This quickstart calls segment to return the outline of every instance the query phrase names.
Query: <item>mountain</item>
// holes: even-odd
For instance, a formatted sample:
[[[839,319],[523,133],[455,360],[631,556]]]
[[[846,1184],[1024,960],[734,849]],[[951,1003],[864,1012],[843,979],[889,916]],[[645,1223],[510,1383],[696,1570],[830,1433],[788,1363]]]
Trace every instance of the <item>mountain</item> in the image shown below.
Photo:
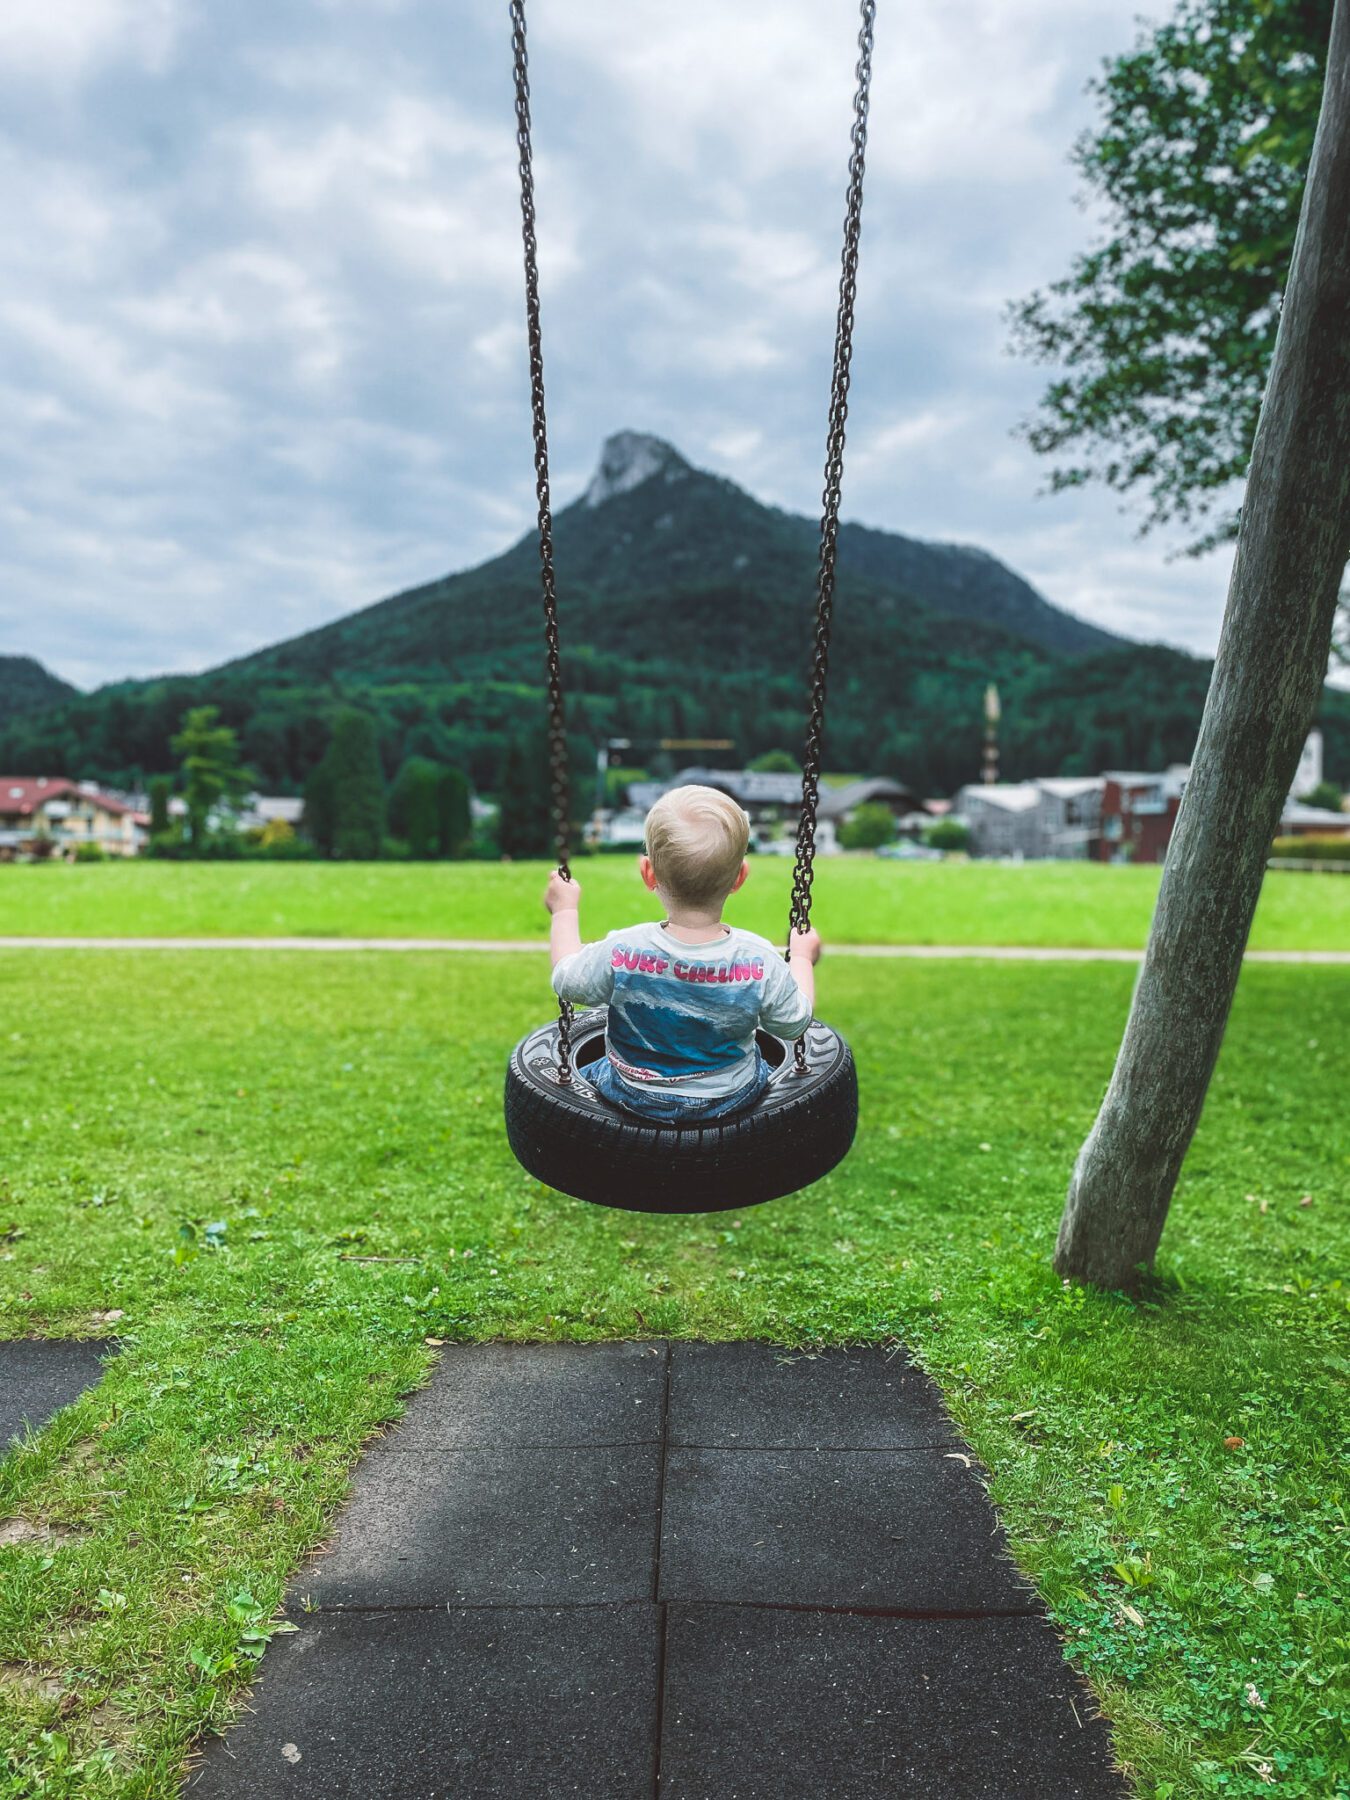
[[[730,480],[695,468],[672,446],[653,436],[625,431],[606,440],[596,474],[581,497],[554,515],[554,537],[564,651],[605,646],[642,659],[653,638],[651,608],[679,604],[683,615],[708,616],[749,644],[764,630],[774,638],[760,649],[778,666],[808,640],[819,535],[819,522],[763,505]],[[326,626],[226,665],[235,672],[300,672],[313,677],[369,668],[459,671],[484,653],[493,660],[493,674],[537,680],[540,630],[537,540],[532,532],[504,554],[474,569],[404,592]],[[843,525],[839,542],[839,613],[879,601],[999,629],[1043,650],[1071,655],[1113,649],[1123,641],[1053,606],[1028,583],[981,549],[926,542],[855,525]]]
[[[650,763],[662,738],[728,738],[738,758],[801,746],[812,635],[818,522],[763,505],[729,479],[697,469],[662,439],[626,431],[607,440],[592,482],[554,518],[562,659],[576,763],[594,768],[596,742],[614,735],[632,740],[634,763]],[[982,551],[849,525],[842,527],[827,731],[827,761],[833,769],[896,774],[926,793],[950,792],[979,772],[984,687],[993,679],[1003,697],[1002,768],[1008,777],[1160,765],[1190,757],[1208,680],[1208,664],[1179,652],[1122,641],[1057,608],[1014,572]],[[324,753],[336,709],[355,703],[373,714],[388,775],[411,753],[460,765],[480,789],[495,791],[509,753],[539,759],[544,647],[534,533],[484,564],[393,596],[325,626],[195,676],[121,684],[0,725],[0,767],[128,783],[174,765],[169,743],[187,706],[211,702],[239,732],[245,756],[265,787],[294,792]],[[1329,772],[1350,774],[1350,696],[1327,693],[1322,712]]]
[[[0,728],[12,720],[56,705],[75,696],[79,690],[54,675],[33,657],[0,655]]]
[[[974,547],[923,541],[853,524],[843,524],[839,540],[839,568],[843,576],[855,572],[895,586],[919,598],[934,611],[996,626],[1050,650],[1079,655],[1114,649],[1128,642],[1053,605],[1027,582],[986,551]]]

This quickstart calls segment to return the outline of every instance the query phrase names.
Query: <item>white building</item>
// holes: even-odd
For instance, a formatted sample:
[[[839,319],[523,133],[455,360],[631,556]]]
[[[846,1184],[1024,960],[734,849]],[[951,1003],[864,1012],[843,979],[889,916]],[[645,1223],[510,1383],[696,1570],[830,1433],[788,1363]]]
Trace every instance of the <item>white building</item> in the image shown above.
[[[294,829],[299,829],[305,803],[301,797],[268,796],[255,793],[244,798],[234,816],[234,823],[239,831],[261,830],[274,821],[280,821]],[[171,801],[171,813],[175,810]]]
[[[1321,784],[1324,778],[1323,751],[1323,738],[1320,730],[1314,728],[1309,734],[1301,753],[1298,767],[1290,789],[1290,799],[1300,799]]]
[[[969,784],[958,792],[955,811],[970,827],[972,855],[983,858],[1086,858],[1091,840],[1099,834],[1104,780],[1100,777],[1062,777],[1015,783]]]

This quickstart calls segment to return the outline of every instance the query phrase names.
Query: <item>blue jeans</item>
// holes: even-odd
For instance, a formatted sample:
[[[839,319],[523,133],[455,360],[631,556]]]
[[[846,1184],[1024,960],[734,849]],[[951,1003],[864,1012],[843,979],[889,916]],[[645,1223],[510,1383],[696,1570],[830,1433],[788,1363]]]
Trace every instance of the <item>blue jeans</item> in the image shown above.
[[[770,1068],[763,1055],[757,1049],[755,1070],[750,1080],[730,1094],[713,1098],[686,1095],[669,1089],[649,1091],[624,1083],[613,1068],[606,1054],[579,1071],[603,1099],[628,1113],[653,1121],[666,1123],[697,1122],[723,1119],[749,1109],[758,1100],[769,1080]]]

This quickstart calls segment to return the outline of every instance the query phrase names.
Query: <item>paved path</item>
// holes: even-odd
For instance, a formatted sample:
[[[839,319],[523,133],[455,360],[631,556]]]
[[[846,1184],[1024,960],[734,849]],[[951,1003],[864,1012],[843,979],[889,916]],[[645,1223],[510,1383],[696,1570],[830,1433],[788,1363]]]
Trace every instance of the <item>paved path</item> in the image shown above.
[[[358,937],[0,936],[0,950],[112,950],[386,952],[478,952],[541,954],[549,949],[545,940]],[[1143,950],[1109,947],[984,946],[958,945],[831,944],[828,955],[921,960],[988,960],[1012,962],[1098,962],[1134,964],[1142,961]],[[1247,962],[1323,966],[1350,966],[1350,951],[1248,950]]]
[[[1104,1725],[1005,1551],[986,1493],[930,1382],[902,1360],[874,1350],[802,1357],[765,1345],[461,1346],[445,1351],[431,1386],[363,1460],[333,1548],[296,1576],[289,1609],[298,1631],[277,1638],[264,1659],[251,1711],[189,1779],[187,1800],[524,1800],[565,1795],[594,1800],[861,1800],[883,1794],[937,1800],[1123,1800]]]
[[[0,1456],[27,1425],[36,1429],[102,1377],[101,1361],[113,1346],[100,1340],[41,1340],[25,1339],[0,1341]]]

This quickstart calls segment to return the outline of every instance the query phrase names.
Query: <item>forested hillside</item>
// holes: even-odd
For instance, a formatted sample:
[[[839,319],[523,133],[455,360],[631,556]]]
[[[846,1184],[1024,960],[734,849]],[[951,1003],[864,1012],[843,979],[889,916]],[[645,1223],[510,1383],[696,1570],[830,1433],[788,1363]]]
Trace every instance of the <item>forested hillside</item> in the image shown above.
[[[28,714],[50,708],[76,695],[77,689],[54,675],[33,657],[0,655],[0,729],[7,722]]]
[[[1174,651],[1126,643],[1062,612],[987,553],[847,526],[842,537],[827,759],[833,768],[898,773],[926,793],[949,792],[978,773],[984,686],[996,680],[1003,699],[1003,769],[1008,776],[1156,765],[1190,757],[1208,676],[1207,664]],[[801,742],[818,530],[812,522],[762,505],[730,481],[696,470],[660,441],[624,434],[610,441],[591,489],[557,515],[556,536],[564,667],[579,759],[600,736],[631,737],[638,762],[660,737],[730,737],[737,760]],[[324,752],[334,711],[353,702],[373,712],[388,773],[412,753],[460,765],[480,789],[495,789],[509,751],[535,735],[540,718],[542,645],[536,545],[529,537],[490,563],[395,596],[320,629],[198,676],[117,685],[0,727],[0,767],[125,781],[174,766],[168,743],[187,706],[212,701],[239,731],[246,759],[267,788],[296,790]],[[1350,772],[1350,697],[1328,695],[1324,719],[1329,769]]]

